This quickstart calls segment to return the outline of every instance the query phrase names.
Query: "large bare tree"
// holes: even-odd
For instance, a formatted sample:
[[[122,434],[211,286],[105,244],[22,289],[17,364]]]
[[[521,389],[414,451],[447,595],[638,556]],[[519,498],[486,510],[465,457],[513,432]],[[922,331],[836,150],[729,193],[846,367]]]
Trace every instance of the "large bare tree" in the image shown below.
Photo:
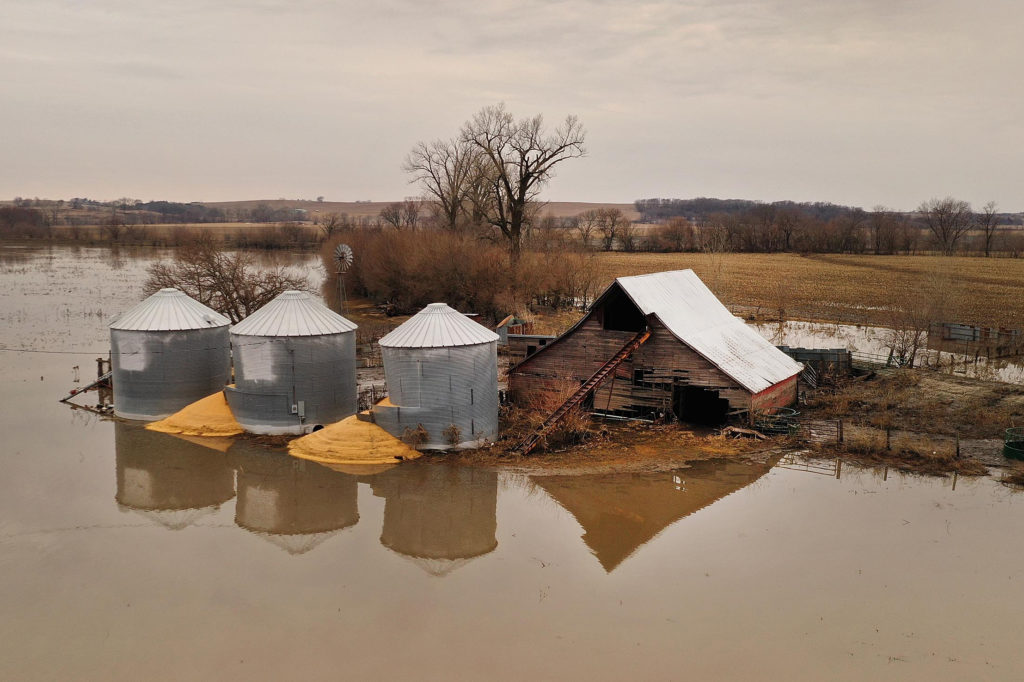
[[[473,184],[477,164],[473,149],[469,143],[461,139],[439,140],[428,143],[419,142],[406,158],[402,168],[413,176],[413,182],[418,182],[426,194],[435,204],[447,228],[453,230],[457,229]]]
[[[577,117],[570,115],[552,132],[545,129],[542,115],[516,120],[502,104],[485,107],[463,126],[460,139],[476,151],[479,164],[478,171],[488,190],[486,204],[477,208],[487,223],[498,229],[506,239],[513,260],[518,259],[522,245],[524,229],[528,223],[531,203],[535,202],[542,187],[552,178],[555,166],[563,161],[585,155],[585,131]]]
[[[947,197],[943,199],[932,199],[921,204],[918,209],[926,226],[932,234],[944,255],[951,255],[956,251],[957,245],[963,235],[971,229],[974,220],[969,202]]]
[[[983,207],[982,212],[977,215],[975,220],[978,228],[981,232],[984,254],[986,258],[990,256],[998,224],[997,204],[992,200]]]
[[[260,268],[251,252],[227,252],[209,236],[205,235],[197,240],[178,249],[172,262],[156,262],[148,268],[149,276],[144,286],[145,294],[151,294],[165,287],[177,288],[196,300],[227,316],[233,323],[237,323],[286,290],[305,290],[309,288],[305,276],[295,274],[282,267]]]

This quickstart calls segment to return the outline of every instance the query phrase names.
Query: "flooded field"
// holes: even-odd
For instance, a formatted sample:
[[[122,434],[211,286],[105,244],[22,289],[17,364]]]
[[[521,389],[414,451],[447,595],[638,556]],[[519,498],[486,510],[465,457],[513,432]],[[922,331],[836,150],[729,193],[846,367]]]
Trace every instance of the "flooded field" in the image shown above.
[[[781,325],[774,323],[756,323],[751,325],[763,336],[777,345],[785,345],[796,348],[831,348],[852,350],[875,361],[884,363],[889,353],[886,328],[862,325],[833,324],[801,321],[788,321]],[[1024,384],[1024,356],[996,359],[923,348],[917,355],[915,366],[926,363],[930,366],[938,366],[940,371],[974,378],[1020,384]]]
[[[152,251],[114,256],[106,249],[31,249],[0,246],[0,348],[5,387],[0,412],[0,571],[0,679],[556,679],[1015,680],[1024,678],[1018,633],[1024,625],[1024,545],[1016,539],[1024,520],[1024,496],[990,479],[927,479],[791,457],[750,465],[718,460],[664,473],[556,476],[450,465],[431,457],[382,471],[336,471],[241,440],[187,441],[69,408],[57,402],[75,383],[95,376],[95,358],[106,353],[108,319],[138,301]]]

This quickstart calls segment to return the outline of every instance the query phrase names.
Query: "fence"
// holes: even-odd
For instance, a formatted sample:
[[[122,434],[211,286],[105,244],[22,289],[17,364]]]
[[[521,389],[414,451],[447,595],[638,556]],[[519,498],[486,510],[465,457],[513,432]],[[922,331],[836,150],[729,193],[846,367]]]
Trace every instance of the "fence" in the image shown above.
[[[798,435],[805,441],[812,443],[840,444],[844,442],[844,426],[842,420],[804,420],[799,423]]]
[[[364,411],[370,409],[380,400],[388,395],[385,384],[378,385],[374,384],[362,389],[358,391],[357,397],[358,411]]]

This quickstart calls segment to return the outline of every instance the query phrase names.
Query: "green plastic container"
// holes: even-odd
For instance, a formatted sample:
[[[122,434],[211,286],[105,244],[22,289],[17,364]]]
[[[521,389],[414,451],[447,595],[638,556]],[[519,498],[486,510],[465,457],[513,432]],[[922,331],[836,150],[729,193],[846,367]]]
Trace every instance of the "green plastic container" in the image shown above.
[[[1006,429],[1003,454],[1008,458],[1018,460],[1024,460],[1024,427],[1015,427]]]

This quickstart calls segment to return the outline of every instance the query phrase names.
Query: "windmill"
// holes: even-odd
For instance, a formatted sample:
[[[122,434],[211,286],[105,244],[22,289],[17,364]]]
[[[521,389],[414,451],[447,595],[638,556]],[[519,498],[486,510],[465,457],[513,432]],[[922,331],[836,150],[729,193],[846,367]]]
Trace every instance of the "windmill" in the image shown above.
[[[334,258],[338,280],[340,305],[341,313],[345,315],[346,293],[344,279],[344,274],[348,271],[352,264],[354,259],[353,250],[346,244],[342,243],[337,245],[334,251]]]

